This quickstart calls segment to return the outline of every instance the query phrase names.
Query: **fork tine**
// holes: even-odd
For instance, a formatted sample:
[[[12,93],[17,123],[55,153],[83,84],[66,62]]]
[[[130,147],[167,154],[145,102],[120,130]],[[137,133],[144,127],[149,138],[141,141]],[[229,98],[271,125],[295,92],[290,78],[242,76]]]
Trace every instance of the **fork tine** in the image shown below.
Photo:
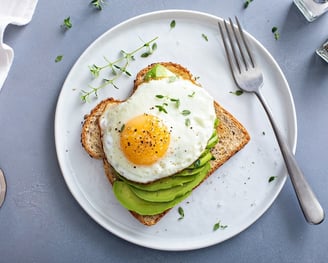
[[[232,21],[230,17],[229,20],[230,26],[234,35],[234,37],[236,41],[238,47],[243,61],[247,72],[248,69],[248,64],[245,58],[245,56],[242,48],[238,37],[235,29],[235,26],[234,26]]]
[[[242,40],[247,52],[253,68],[255,67],[255,65],[252,54],[250,51],[249,47],[245,39],[244,33],[237,17],[235,15],[235,20],[236,20],[239,32]]]
[[[232,36],[228,27],[226,20],[224,20],[224,24],[227,36],[228,36],[228,38],[232,52],[236,63],[236,65],[239,71],[239,73],[241,73],[241,69],[240,64],[236,51],[235,47],[234,42],[232,39]]]
[[[223,31],[223,28],[220,22],[218,22],[218,25],[219,27],[222,40],[228,61],[230,68],[230,69],[233,73],[233,65],[232,60],[230,55],[228,46],[227,42],[225,38],[225,35]]]

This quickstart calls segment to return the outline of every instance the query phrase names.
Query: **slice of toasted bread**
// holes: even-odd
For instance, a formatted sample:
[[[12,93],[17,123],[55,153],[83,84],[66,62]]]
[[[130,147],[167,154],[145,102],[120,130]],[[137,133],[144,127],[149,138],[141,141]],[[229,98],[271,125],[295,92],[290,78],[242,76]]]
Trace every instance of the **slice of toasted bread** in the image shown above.
[[[100,102],[89,114],[84,116],[84,122],[82,127],[81,140],[82,145],[87,152],[90,156],[97,159],[101,159],[105,158],[101,140],[101,132],[98,123],[99,118],[105,109],[109,104],[116,104],[122,102],[112,98],[108,98]]]
[[[214,102],[215,111],[219,122],[217,129],[219,137],[219,141],[212,151],[214,158],[211,162],[211,169],[207,177],[211,175],[216,170],[230,158],[247,144],[250,139],[250,137],[247,131],[238,120],[216,102]],[[98,120],[101,115],[107,106],[108,106],[122,102],[111,98],[101,101],[87,116],[86,116],[82,127],[81,140],[84,148],[91,157],[99,159],[103,159],[105,174],[112,185],[116,179],[115,173],[113,169],[106,159],[103,151],[101,137],[101,132],[99,126]],[[198,85],[199,85],[191,73],[185,68],[179,64],[167,62],[160,63],[174,73]],[[156,215],[148,216],[140,215],[134,212],[130,211],[133,216],[143,224],[149,226],[156,224],[170,209]],[[152,64],[140,71],[137,75],[134,84],[133,92],[137,89],[139,85],[143,83],[145,75],[153,65]]]

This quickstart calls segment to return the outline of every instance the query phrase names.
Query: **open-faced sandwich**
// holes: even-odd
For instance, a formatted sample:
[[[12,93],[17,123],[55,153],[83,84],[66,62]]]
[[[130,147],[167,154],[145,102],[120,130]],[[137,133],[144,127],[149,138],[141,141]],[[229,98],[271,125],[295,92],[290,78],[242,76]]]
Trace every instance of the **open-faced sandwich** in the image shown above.
[[[111,97],[99,103],[85,118],[82,129],[81,138],[83,147],[91,157],[103,160],[105,172],[112,186],[113,192],[120,203],[127,209],[144,225],[154,225],[173,207],[189,196],[194,188],[198,186],[220,166],[247,144],[250,139],[248,132],[231,114],[220,106],[196,81],[190,72],[179,64],[164,62],[150,65],[139,72],[136,77],[132,94],[126,101],[119,101]]]

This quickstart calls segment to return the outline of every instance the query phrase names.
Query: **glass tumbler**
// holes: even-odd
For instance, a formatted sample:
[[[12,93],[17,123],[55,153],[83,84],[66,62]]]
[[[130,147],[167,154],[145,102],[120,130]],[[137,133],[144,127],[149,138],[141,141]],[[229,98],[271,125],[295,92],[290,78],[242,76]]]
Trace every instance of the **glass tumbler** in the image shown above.
[[[327,11],[328,11],[328,0],[294,0],[294,4],[296,5],[306,18],[309,22],[311,22],[323,14]]]
[[[317,54],[328,63],[328,38],[325,43],[323,43],[321,47],[319,47],[316,51]]]

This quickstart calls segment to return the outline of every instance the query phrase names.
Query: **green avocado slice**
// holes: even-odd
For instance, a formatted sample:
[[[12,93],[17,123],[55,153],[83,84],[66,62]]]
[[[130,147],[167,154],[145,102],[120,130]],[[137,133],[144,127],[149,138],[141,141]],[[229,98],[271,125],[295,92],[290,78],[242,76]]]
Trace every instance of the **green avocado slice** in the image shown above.
[[[180,186],[176,186],[168,189],[165,189],[157,191],[147,191],[135,188],[131,186],[130,187],[131,191],[140,198],[146,201],[163,203],[161,202],[169,202],[176,199],[177,198],[184,195],[189,192],[194,188],[201,182],[202,182],[207,175],[209,170],[210,170],[210,165],[208,162],[197,176],[196,179],[190,182],[184,184]]]
[[[205,151],[200,158],[196,161],[190,166],[189,165],[188,169],[193,169],[204,166],[207,163],[211,160],[213,156],[211,152],[209,151]]]
[[[206,149],[210,149],[214,147],[218,142],[219,141],[219,137],[217,133],[215,133],[215,135],[211,137],[207,144]]]
[[[122,177],[120,177],[121,179],[129,185],[135,188],[147,191],[156,191],[171,188],[176,186],[180,186],[195,179],[197,175],[194,173],[189,176],[179,176],[179,174],[172,176],[160,179],[156,181],[146,184],[137,183],[132,181],[130,181]]]
[[[146,201],[136,196],[129,186],[129,185],[122,181],[116,181],[113,185],[113,191],[116,197],[123,207],[131,211],[133,211],[141,215],[154,215],[159,214],[172,207],[179,203],[190,195],[191,192],[188,192],[181,196],[169,202],[163,202],[159,203],[151,202]]]
[[[189,177],[199,173],[203,168],[204,167],[200,167],[196,168],[190,169],[187,168],[174,175],[174,176],[179,177]]]
[[[144,79],[146,81],[148,81],[152,79],[156,79],[170,77],[175,77],[176,75],[169,70],[167,68],[160,64],[156,64],[145,74]]]

